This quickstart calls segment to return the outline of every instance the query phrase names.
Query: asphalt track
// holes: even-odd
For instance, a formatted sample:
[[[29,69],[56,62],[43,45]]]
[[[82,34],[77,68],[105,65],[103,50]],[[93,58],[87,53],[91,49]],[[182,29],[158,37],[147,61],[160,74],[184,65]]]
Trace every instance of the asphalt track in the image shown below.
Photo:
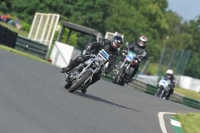
[[[59,72],[60,68],[30,59],[11,53],[0,50],[0,133],[162,133],[158,118],[158,112],[172,112],[176,113],[183,112],[196,112],[197,110],[175,102],[163,100],[155,97],[135,90],[130,88],[123,87],[101,80],[89,87],[86,96],[78,92],[75,94],[71,94],[63,87],[65,83],[64,75]],[[167,130],[169,133],[173,132],[169,122],[169,115],[164,116]]]

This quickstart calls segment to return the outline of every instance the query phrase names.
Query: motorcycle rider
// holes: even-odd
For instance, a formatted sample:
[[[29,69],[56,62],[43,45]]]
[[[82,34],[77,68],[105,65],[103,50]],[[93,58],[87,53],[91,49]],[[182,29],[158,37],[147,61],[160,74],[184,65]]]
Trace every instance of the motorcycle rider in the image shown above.
[[[165,77],[169,79],[170,79],[171,82],[170,89],[166,97],[167,101],[172,93],[173,93],[175,85],[175,78],[173,74],[173,70],[172,69],[168,69],[166,72],[166,74],[162,77]]]
[[[135,60],[134,71],[130,76],[129,74],[130,78],[125,81],[128,83],[132,81],[132,79],[135,75],[137,72],[139,68],[140,64],[141,61],[147,58],[147,47],[146,49],[147,37],[145,36],[140,36],[137,42],[130,43],[128,46],[130,51],[132,51],[136,52],[137,56],[138,55],[136,59]],[[124,52],[121,54],[124,56],[127,55],[124,53],[126,52],[124,51],[128,52],[127,50],[129,49],[126,48],[123,50]],[[123,62],[124,58],[124,57],[122,57],[121,61]]]
[[[103,39],[98,42],[93,42],[88,45],[86,51],[86,55],[94,54],[98,54],[98,52],[102,49],[104,49],[111,57],[109,61],[108,67],[105,70],[105,74],[107,74],[112,70],[116,63],[119,52],[118,47],[119,49],[123,42],[123,41],[122,37],[118,35],[114,35],[111,40],[105,39]],[[66,67],[62,68],[61,69],[61,73],[67,72],[66,73],[71,71],[74,67],[78,66],[79,64],[84,62],[90,58],[89,56],[82,55],[77,57]],[[102,70],[100,70],[100,71],[93,75],[92,81],[90,85],[94,83],[99,80],[100,80],[102,72]],[[86,94],[87,88],[88,86],[82,89],[81,88],[82,93]]]

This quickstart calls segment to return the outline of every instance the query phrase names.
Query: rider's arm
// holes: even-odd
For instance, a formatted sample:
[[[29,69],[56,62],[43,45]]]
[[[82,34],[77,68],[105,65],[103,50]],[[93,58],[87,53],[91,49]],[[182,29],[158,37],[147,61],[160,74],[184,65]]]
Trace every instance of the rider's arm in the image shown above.
[[[89,44],[90,50],[97,49],[103,46],[104,45],[109,43],[109,40],[105,39],[103,39],[98,42],[94,42]]]
[[[141,60],[147,59],[147,53],[148,52],[144,51],[140,53],[137,58],[138,58],[138,61],[143,61]]]
[[[98,42],[93,42],[89,44],[89,48],[90,50],[97,49],[102,45]]]
[[[172,82],[172,88],[176,87],[175,86],[175,77],[173,75]]]

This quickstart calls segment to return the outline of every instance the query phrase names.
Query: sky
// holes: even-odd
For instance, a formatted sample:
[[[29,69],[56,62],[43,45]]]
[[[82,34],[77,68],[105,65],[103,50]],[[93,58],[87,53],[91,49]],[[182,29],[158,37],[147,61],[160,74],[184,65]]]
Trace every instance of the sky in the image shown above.
[[[196,19],[199,14],[200,16],[200,0],[168,0],[168,9],[172,10],[172,11],[177,13],[177,14],[183,18],[183,20],[187,20],[187,21]]]

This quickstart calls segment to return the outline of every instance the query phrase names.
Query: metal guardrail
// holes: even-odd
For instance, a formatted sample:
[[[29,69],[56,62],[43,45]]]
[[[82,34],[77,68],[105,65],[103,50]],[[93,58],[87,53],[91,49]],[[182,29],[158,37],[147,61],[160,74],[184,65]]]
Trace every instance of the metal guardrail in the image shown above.
[[[198,100],[187,97],[186,97],[183,95],[179,94],[175,92],[170,96],[169,100],[170,99],[172,101],[186,105],[197,109],[200,109],[200,101]],[[155,95],[157,88],[158,87],[148,84],[147,84],[144,82],[140,80],[137,79],[135,80],[127,86],[129,86],[131,88],[147,93],[153,95]],[[104,76],[103,79],[108,81],[112,82],[112,76]]]
[[[28,38],[18,35],[16,43],[15,48],[16,49],[23,52],[33,55],[34,55],[40,58],[45,59],[46,59],[47,54],[48,50],[48,46],[45,45],[38,42],[32,40]]]

